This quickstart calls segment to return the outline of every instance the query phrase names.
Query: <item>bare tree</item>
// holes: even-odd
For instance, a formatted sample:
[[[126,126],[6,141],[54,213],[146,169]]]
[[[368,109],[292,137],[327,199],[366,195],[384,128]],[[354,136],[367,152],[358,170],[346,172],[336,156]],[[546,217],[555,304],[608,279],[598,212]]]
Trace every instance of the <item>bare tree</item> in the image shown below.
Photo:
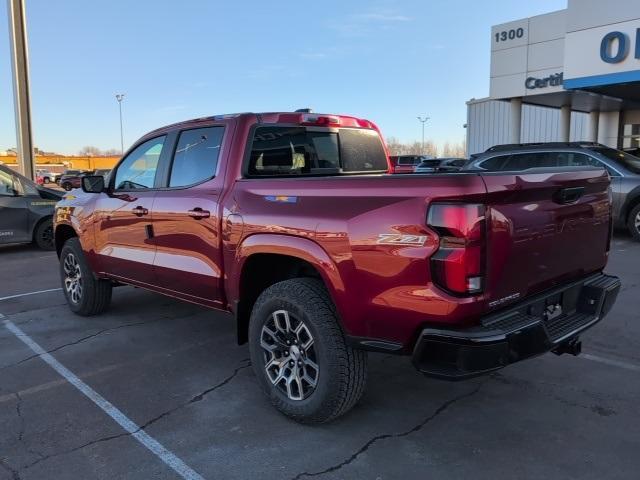
[[[104,153],[98,148],[94,146],[85,146],[77,153],[82,156],[100,156]]]
[[[386,140],[387,145],[391,155],[427,155],[435,157],[438,155],[438,150],[434,142],[430,140],[425,141],[424,150],[423,150],[421,141],[415,141],[411,143],[407,144],[401,142],[395,137],[388,137]]]
[[[443,147],[442,156],[445,157],[466,157],[466,143],[463,141],[459,143],[454,143],[446,142]]]

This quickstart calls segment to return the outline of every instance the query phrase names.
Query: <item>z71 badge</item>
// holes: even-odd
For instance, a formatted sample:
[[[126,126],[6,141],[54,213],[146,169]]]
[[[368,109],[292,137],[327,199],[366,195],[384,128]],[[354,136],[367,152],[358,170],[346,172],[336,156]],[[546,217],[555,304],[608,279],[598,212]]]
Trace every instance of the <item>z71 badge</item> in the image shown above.
[[[395,245],[402,245],[423,246],[426,241],[427,236],[412,235],[402,234],[379,234],[378,237],[377,244]]]

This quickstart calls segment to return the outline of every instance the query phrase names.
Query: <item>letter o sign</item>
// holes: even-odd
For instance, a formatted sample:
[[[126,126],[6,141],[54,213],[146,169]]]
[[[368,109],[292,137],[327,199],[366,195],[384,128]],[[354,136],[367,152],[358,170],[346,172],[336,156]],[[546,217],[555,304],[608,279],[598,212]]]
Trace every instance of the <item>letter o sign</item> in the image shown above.
[[[620,63],[627,57],[629,50],[629,43],[627,35],[622,32],[615,31],[609,33],[604,36],[601,42],[600,52],[600,56],[603,61],[607,63]],[[613,56],[613,45],[615,40],[617,40],[617,53]]]

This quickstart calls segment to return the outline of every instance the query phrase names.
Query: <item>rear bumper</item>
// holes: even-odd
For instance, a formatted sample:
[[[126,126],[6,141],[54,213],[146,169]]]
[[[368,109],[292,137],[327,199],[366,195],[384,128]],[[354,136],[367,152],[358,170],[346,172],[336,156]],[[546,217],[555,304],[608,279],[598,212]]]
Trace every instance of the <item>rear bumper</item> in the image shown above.
[[[553,350],[560,350],[569,343],[577,339],[578,335],[598,322],[611,310],[621,286],[619,278],[602,274],[597,274],[532,297],[509,308],[483,318],[480,326],[464,330],[456,330],[429,328],[423,329],[416,343],[413,354],[413,362],[417,369],[426,375],[438,378],[453,380],[468,378],[496,370],[516,362]],[[560,305],[562,310],[551,311],[554,305]]]

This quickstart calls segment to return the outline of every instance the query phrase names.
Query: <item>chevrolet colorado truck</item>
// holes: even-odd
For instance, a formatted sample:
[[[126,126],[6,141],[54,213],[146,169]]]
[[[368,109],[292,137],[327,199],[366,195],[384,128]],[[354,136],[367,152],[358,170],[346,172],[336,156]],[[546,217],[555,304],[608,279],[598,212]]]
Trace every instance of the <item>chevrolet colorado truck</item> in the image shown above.
[[[84,176],[81,190],[66,195],[55,210],[55,239],[64,293],[71,311],[88,317],[108,308],[113,285],[129,284],[233,314],[239,344],[247,342],[258,383],[278,410],[299,422],[326,422],[348,411],[363,395],[367,374],[367,351],[411,355],[415,367],[426,375],[444,379],[462,379],[486,373],[545,352],[580,353],[579,335],[609,313],[621,285],[618,279],[603,273],[608,258],[612,227],[609,175],[602,168],[545,168],[522,172],[473,172],[402,176],[389,174],[388,152],[376,126],[369,121],[348,116],[292,112],[211,116],[168,126],[145,135],[127,152],[106,181],[102,176]]]

